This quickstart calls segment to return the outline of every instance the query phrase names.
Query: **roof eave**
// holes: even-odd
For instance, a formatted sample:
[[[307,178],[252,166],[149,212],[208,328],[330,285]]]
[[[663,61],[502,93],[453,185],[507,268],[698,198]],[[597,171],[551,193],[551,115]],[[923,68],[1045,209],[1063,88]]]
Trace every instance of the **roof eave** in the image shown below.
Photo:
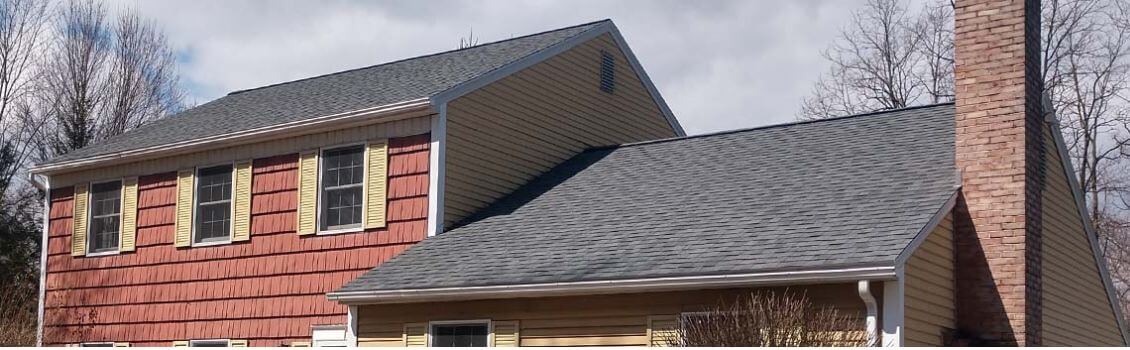
[[[757,273],[614,280],[467,287],[334,292],[326,294],[329,299],[346,305],[369,304],[388,304],[468,300],[611,294],[750,287],[759,287],[850,282],[862,280],[892,280],[897,277],[894,265],[829,269],[781,271]]]
[[[282,124],[162,145],[112,153],[68,161],[38,165],[29,168],[30,173],[47,175],[86,168],[106,166],[141,160],[182,154],[220,147],[289,137],[318,131],[324,128],[344,128],[359,122],[369,123],[377,121],[384,122],[426,115],[434,112],[430,99],[425,97],[357,110],[334,114]]]

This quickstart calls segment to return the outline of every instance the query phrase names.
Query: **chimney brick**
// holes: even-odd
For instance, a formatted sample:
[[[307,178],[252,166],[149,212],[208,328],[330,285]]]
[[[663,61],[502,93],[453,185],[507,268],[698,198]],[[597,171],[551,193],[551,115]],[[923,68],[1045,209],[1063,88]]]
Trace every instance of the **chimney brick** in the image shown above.
[[[956,164],[962,172],[962,194],[955,212],[955,240],[957,300],[957,326],[961,334],[999,345],[1041,345],[1042,282],[1040,265],[1042,228],[1041,190],[1044,185],[1043,124],[1041,106],[1042,83],[1040,79],[1040,0],[956,0],[955,8]]]

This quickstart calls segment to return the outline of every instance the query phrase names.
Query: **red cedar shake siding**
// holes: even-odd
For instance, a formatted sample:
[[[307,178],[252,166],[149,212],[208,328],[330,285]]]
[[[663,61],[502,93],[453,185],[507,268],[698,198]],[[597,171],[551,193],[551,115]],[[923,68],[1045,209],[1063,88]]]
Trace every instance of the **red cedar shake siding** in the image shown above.
[[[52,189],[51,195],[45,327],[45,345],[100,341],[130,342],[134,346],[169,346],[177,340],[229,338],[250,340],[250,346],[278,346],[295,341],[310,341],[311,325],[346,323],[346,307],[327,300],[324,295],[424,238],[427,231],[429,134],[390,139],[387,228],[358,233],[300,236],[296,234],[297,153],[259,159],[253,162],[251,240],[224,245],[181,249],[173,247],[176,186],[176,172],[139,177],[137,251],[102,257],[71,257],[70,252],[73,188]]]
[[[1042,281],[1041,272],[1042,206],[1041,194],[1045,185],[1043,115],[1041,111],[1039,61],[1040,0],[960,0],[955,3],[956,162],[962,173],[962,197],[955,211],[957,325],[962,335],[992,344],[1037,346],[1041,344]]]

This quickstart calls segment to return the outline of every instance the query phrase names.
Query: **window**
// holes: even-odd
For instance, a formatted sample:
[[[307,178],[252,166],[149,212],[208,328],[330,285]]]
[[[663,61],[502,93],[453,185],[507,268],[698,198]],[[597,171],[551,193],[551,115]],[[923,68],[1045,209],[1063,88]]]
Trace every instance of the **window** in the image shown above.
[[[486,347],[488,344],[489,325],[485,323],[467,323],[433,324],[431,331],[432,337],[430,346],[435,347]]]
[[[193,340],[189,342],[189,347],[229,347],[229,340]]]
[[[114,347],[114,343],[110,342],[97,342],[95,343],[82,343],[78,346],[83,347]]]
[[[223,242],[230,241],[231,225],[232,169],[231,165],[200,169],[197,176],[194,244],[204,243]]]
[[[364,146],[356,146],[323,151],[322,155],[321,190],[320,229],[324,231],[358,228],[362,225],[364,166]]]
[[[610,93],[614,93],[615,83],[615,57],[609,53],[602,51],[601,54],[600,81],[600,88],[603,92]]]
[[[90,197],[89,248],[88,253],[99,253],[114,252],[118,250],[120,226],[121,202],[121,181],[115,181],[92,185]]]
[[[346,332],[346,325],[314,325],[312,328],[312,339],[314,347],[347,347]]]

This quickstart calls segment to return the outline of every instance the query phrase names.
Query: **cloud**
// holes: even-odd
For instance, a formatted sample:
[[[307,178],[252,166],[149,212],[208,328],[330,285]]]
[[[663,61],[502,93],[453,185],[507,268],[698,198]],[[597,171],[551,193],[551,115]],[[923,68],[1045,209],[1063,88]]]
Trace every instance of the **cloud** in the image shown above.
[[[466,1],[449,0],[443,1],[325,1],[215,1],[126,3],[163,26],[179,53],[183,77],[195,102],[202,103],[234,91],[451,49],[472,30],[481,43],[607,18],[613,19],[688,133],[693,134],[791,121],[814,80],[827,66],[819,54],[832,39],[860,1],[822,0],[777,2],[763,1]]]

